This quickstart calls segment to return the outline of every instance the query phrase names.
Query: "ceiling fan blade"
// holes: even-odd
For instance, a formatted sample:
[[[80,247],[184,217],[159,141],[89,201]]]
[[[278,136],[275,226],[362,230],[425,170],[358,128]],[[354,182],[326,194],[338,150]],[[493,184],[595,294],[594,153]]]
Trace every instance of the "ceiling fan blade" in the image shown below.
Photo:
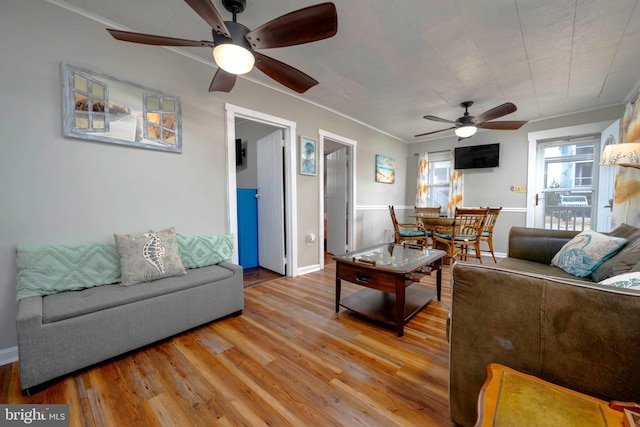
[[[236,74],[229,73],[220,68],[218,68],[212,80],[209,88],[209,92],[219,91],[222,92],[230,92],[234,86],[236,82],[237,78]]]
[[[518,129],[529,121],[495,121],[493,122],[489,122],[477,123],[475,126],[479,128],[487,129],[500,130],[514,130]]]
[[[512,103],[508,102],[493,108],[475,116],[472,121],[477,124],[489,121],[512,113],[516,111],[517,107]]]
[[[117,40],[150,45],[165,46],[197,46],[212,47],[214,46],[213,42],[192,40],[176,38],[154,35],[139,33],[111,29],[107,28],[107,31]]]
[[[416,137],[424,136],[441,132],[457,128],[455,127],[456,126],[452,127],[435,131],[420,134],[413,136]]]
[[[299,93],[303,93],[312,87],[318,84],[316,80],[302,72],[286,64],[265,55],[255,52],[254,53],[256,60],[255,66],[261,71],[273,79],[293,90]]]
[[[184,0],[201,18],[211,26],[211,28],[219,34],[231,39],[231,35],[222,18],[210,0]]]
[[[334,4],[329,2],[308,7],[286,14],[274,19],[246,34],[245,37],[254,49],[262,49],[283,47],[308,43],[332,37],[337,31],[337,12]]]
[[[425,115],[423,118],[428,120],[440,122],[449,123],[455,123],[455,121],[450,121],[452,120],[445,119],[430,115]]]

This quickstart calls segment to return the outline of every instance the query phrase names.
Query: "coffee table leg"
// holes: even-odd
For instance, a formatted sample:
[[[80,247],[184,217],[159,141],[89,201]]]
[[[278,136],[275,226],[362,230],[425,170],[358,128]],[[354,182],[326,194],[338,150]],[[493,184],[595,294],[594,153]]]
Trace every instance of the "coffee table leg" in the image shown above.
[[[404,276],[400,278],[396,279],[396,287],[395,297],[396,306],[395,308],[396,312],[396,332],[398,337],[402,337],[404,333],[405,315],[405,283]]]
[[[339,311],[339,306],[341,290],[341,279],[338,277],[336,277],[336,295],[335,312],[338,313]]]
[[[438,260],[435,266],[436,266],[437,270],[436,275],[437,295],[437,300],[441,302],[441,297],[442,277],[442,261]]]

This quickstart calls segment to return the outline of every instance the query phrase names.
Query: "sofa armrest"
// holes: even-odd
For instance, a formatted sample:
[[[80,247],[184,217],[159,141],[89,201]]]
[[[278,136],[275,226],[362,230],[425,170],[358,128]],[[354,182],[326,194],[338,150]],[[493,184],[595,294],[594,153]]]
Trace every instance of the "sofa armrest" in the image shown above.
[[[512,227],[509,234],[508,249],[508,257],[521,259],[546,264],[550,264],[553,257],[562,247],[566,243],[578,234],[578,231],[557,230],[553,230],[523,227]]]
[[[18,330],[22,327],[27,327],[31,328],[40,326],[42,324],[43,314],[43,302],[41,296],[34,296],[32,297],[28,297],[20,300],[18,304],[17,321],[16,319]]]
[[[243,267],[239,265],[226,261],[220,261],[222,262],[218,263],[219,266],[232,271],[235,275],[239,274],[241,277],[243,273]]]

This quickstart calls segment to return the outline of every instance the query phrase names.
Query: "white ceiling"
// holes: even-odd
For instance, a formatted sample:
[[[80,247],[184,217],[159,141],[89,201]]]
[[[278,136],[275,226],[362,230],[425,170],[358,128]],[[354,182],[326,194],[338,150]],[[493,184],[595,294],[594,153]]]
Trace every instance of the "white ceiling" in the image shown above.
[[[450,127],[445,123],[430,122],[421,117],[428,114],[452,120],[462,115],[461,101],[472,100],[471,114],[475,115],[505,102],[513,102],[519,110],[503,120],[535,120],[627,102],[640,82],[640,0],[334,0],[338,13],[338,33],[333,38],[305,45],[260,51],[313,76],[321,83],[300,96],[253,69],[247,77],[334,110],[409,143],[422,141],[413,135]],[[55,4],[80,9],[127,30],[197,40],[212,40],[210,28],[183,0],[49,0]],[[284,14],[322,1],[317,0],[247,0],[247,8],[236,20],[251,29]],[[210,48],[185,48],[189,52],[213,64]],[[224,20],[232,19],[219,0],[212,1]],[[154,49],[158,47],[140,45],[140,49]],[[452,130],[431,137],[451,135]]]

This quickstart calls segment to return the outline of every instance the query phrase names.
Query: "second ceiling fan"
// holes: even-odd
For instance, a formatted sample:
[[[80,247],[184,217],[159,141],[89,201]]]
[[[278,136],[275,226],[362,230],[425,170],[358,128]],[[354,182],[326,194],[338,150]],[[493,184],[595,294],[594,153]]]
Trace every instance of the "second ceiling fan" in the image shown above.
[[[212,27],[213,41],[198,41],[110,29],[106,30],[116,39],[129,42],[160,46],[199,46],[213,48],[213,55],[218,67],[208,91],[229,92],[234,86],[238,75],[249,72],[254,66],[274,80],[299,93],[304,93],[319,82],[301,71],[275,59],[255,51],[255,49],[267,49],[304,44],[329,38],[337,33],[337,13],[335,5],[329,2],[307,7],[278,17],[257,28],[252,30],[236,22],[237,14],[243,12],[246,6],[246,0],[222,0],[222,4],[233,16],[233,21],[223,21],[211,0],[184,0],[200,17]]]
[[[473,101],[465,101],[459,105],[466,109],[463,115],[454,121],[426,114],[423,118],[428,120],[453,124],[454,126],[447,128],[415,135],[415,137],[423,136],[454,129],[457,136],[461,139],[468,138],[475,134],[478,128],[498,130],[516,130],[528,122],[526,121],[490,121],[515,112],[517,108],[513,103],[508,102],[488,110],[476,116],[471,116],[467,110],[473,103]]]

